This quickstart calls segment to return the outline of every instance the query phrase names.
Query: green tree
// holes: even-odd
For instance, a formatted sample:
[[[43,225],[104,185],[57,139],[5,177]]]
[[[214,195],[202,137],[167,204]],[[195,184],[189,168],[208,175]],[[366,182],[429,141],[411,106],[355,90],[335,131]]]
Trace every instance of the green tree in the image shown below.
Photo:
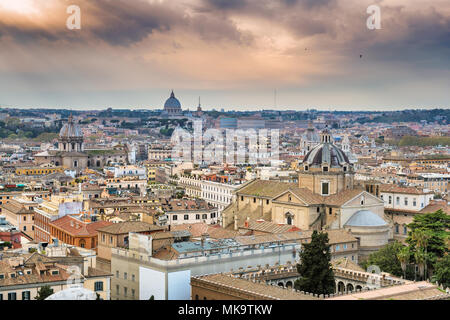
[[[297,266],[298,273],[300,274],[300,278],[296,280],[294,286],[296,289],[317,294],[331,294],[335,292],[335,284],[334,275],[331,263],[330,264],[331,258],[330,247],[327,233],[319,233],[315,230],[312,235],[312,239],[310,243],[302,244],[302,249],[300,253],[300,262]]]
[[[433,282],[437,282],[445,288],[450,288],[450,255],[446,254],[443,258],[439,259],[435,265],[433,277],[432,278]]]
[[[34,298],[37,300],[44,300],[55,292],[54,291],[49,285],[47,285],[42,287],[38,290],[38,295]]]
[[[400,249],[397,253],[397,259],[399,260],[403,274],[403,278],[406,279],[406,270],[407,266],[410,261],[411,254],[408,247],[404,246],[404,247]]]
[[[448,243],[450,224],[450,216],[445,213],[441,210],[435,211],[437,212],[418,215],[414,216],[413,222],[408,225],[410,231],[406,240],[410,247],[412,254],[418,250],[422,249],[425,251],[427,262],[427,267],[431,267],[436,263],[437,259],[442,257],[449,252]]]
[[[404,275],[401,262],[398,257],[398,255],[405,246],[400,243],[400,242],[396,241],[386,245],[378,251],[370,254],[367,261],[367,265],[377,265],[382,271],[398,276]],[[406,264],[405,269],[406,271]]]

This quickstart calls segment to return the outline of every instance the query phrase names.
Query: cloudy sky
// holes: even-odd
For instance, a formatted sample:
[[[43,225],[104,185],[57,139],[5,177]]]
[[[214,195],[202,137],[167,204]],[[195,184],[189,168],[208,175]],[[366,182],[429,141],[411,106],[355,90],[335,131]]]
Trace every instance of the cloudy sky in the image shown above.
[[[0,0],[0,107],[63,107],[76,109],[125,108],[161,108],[173,88],[184,108],[195,109],[200,95],[205,109],[218,108],[241,110],[271,108],[300,110],[314,108],[326,110],[385,110],[422,107],[450,107],[450,1],[444,0],[112,0]],[[81,30],[69,30],[66,26],[68,5],[78,5],[81,10]],[[368,18],[367,7],[374,4],[381,8],[381,30],[369,30],[365,24]]]

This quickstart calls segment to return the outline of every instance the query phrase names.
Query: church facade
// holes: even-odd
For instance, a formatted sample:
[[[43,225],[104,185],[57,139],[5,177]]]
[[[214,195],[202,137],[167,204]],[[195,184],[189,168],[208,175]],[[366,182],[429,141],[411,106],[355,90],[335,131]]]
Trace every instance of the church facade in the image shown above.
[[[70,115],[67,123],[61,128],[58,138],[57,150],[48,150],[35,155],[35,162],[39,165],[46,164],[63,167],[80,172],[87,168],[102,168],[112,163],[119,163],[126,164],[128,161],[128,154],[126,146],[120,146],[110,149],[93,149],[85,150],[84,145],[84,137],[80,126],[74,122],[72,115]]]

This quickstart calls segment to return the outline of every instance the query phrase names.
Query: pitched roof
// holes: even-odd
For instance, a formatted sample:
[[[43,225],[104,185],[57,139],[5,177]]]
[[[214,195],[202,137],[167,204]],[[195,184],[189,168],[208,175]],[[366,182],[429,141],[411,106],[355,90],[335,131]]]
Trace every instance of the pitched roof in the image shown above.
[[[194,238],[199,237],[204,234],[208,234],[209,238],[217,239],[232,238],[239,234],[239,232],[225,229],[218,225],[209,225],[205,223],[199,222],[199,223],[175,225],[171,226],[171,231],[178,231],[185,230],[190,232]]]
[[[239,228],[274,234],[281,233],[297,231],[301,231],[300,229],[294,226],[285,224],[277,224],[272,222],[261,220],[247,220],[242,223],[239,227]]]
[[[264,283],[260,283],[232,276],[231,274],[213,274],[193,278],[197,281],[218,285],[222,287],[242,291],[258,296],[260,299],[277,300],[319,300],[319,298],[299,292],[278,287],[279,286],[272,286]]]
[[[137,232],[135,233],[141,232],[152,231],[163,230],[166,228],[161,226],[152,225],[148,223],[139,221],[124,221],[126,222],[115,223],[102,227],[98,228],[97,231],[103,232],[111,234],[126,234],[130,232]]]
[[[260,180],[258,179],[237,190],[236,193],[246,195],[253,195],[257,196],[262,197],[272,198],[291,188],[294,188],[298,185],[295,183],[289,183],[276,181],[266,180]]]
[[[430,194],[434,192],[430,191],[425,192],[424,190],[414,187],[402,187],[397,185],[391,184],[384,184],[380,185],[380,192],[394,193],[411,194],[415,194],[419,195],[424,194]]]
[[[103,227],[108,226],[112,224],[112,222],[104,221],[99,221],[90,223],[86,223],[68,215],[65,216],[54,221],[49,223],[53,226],[63,230],[70,234],[74,236],[95,236],[97,233],[97,229]]]

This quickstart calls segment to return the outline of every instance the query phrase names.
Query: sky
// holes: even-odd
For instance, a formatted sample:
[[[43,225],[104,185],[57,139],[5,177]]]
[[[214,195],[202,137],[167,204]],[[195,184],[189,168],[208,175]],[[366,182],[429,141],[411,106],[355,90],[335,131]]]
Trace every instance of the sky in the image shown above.
[[[109,108],[160,109],[173,89],[184,109],[196,109],[200,95],[203,109],[248,110],[275,109],[304,110],[313,108],[321,110],[388,110],[414,108],[450,108],[450,1],[446,0],[68,0],[0,0],[0,107],[43,108],[100,109]],[[370,30],[367,26],[367,9],[371,4],[380,7],[381,29]],[[81,29],[68,30],[66,23],[71,14],[66,12],[69,5],[78,5],[81,15]]]

